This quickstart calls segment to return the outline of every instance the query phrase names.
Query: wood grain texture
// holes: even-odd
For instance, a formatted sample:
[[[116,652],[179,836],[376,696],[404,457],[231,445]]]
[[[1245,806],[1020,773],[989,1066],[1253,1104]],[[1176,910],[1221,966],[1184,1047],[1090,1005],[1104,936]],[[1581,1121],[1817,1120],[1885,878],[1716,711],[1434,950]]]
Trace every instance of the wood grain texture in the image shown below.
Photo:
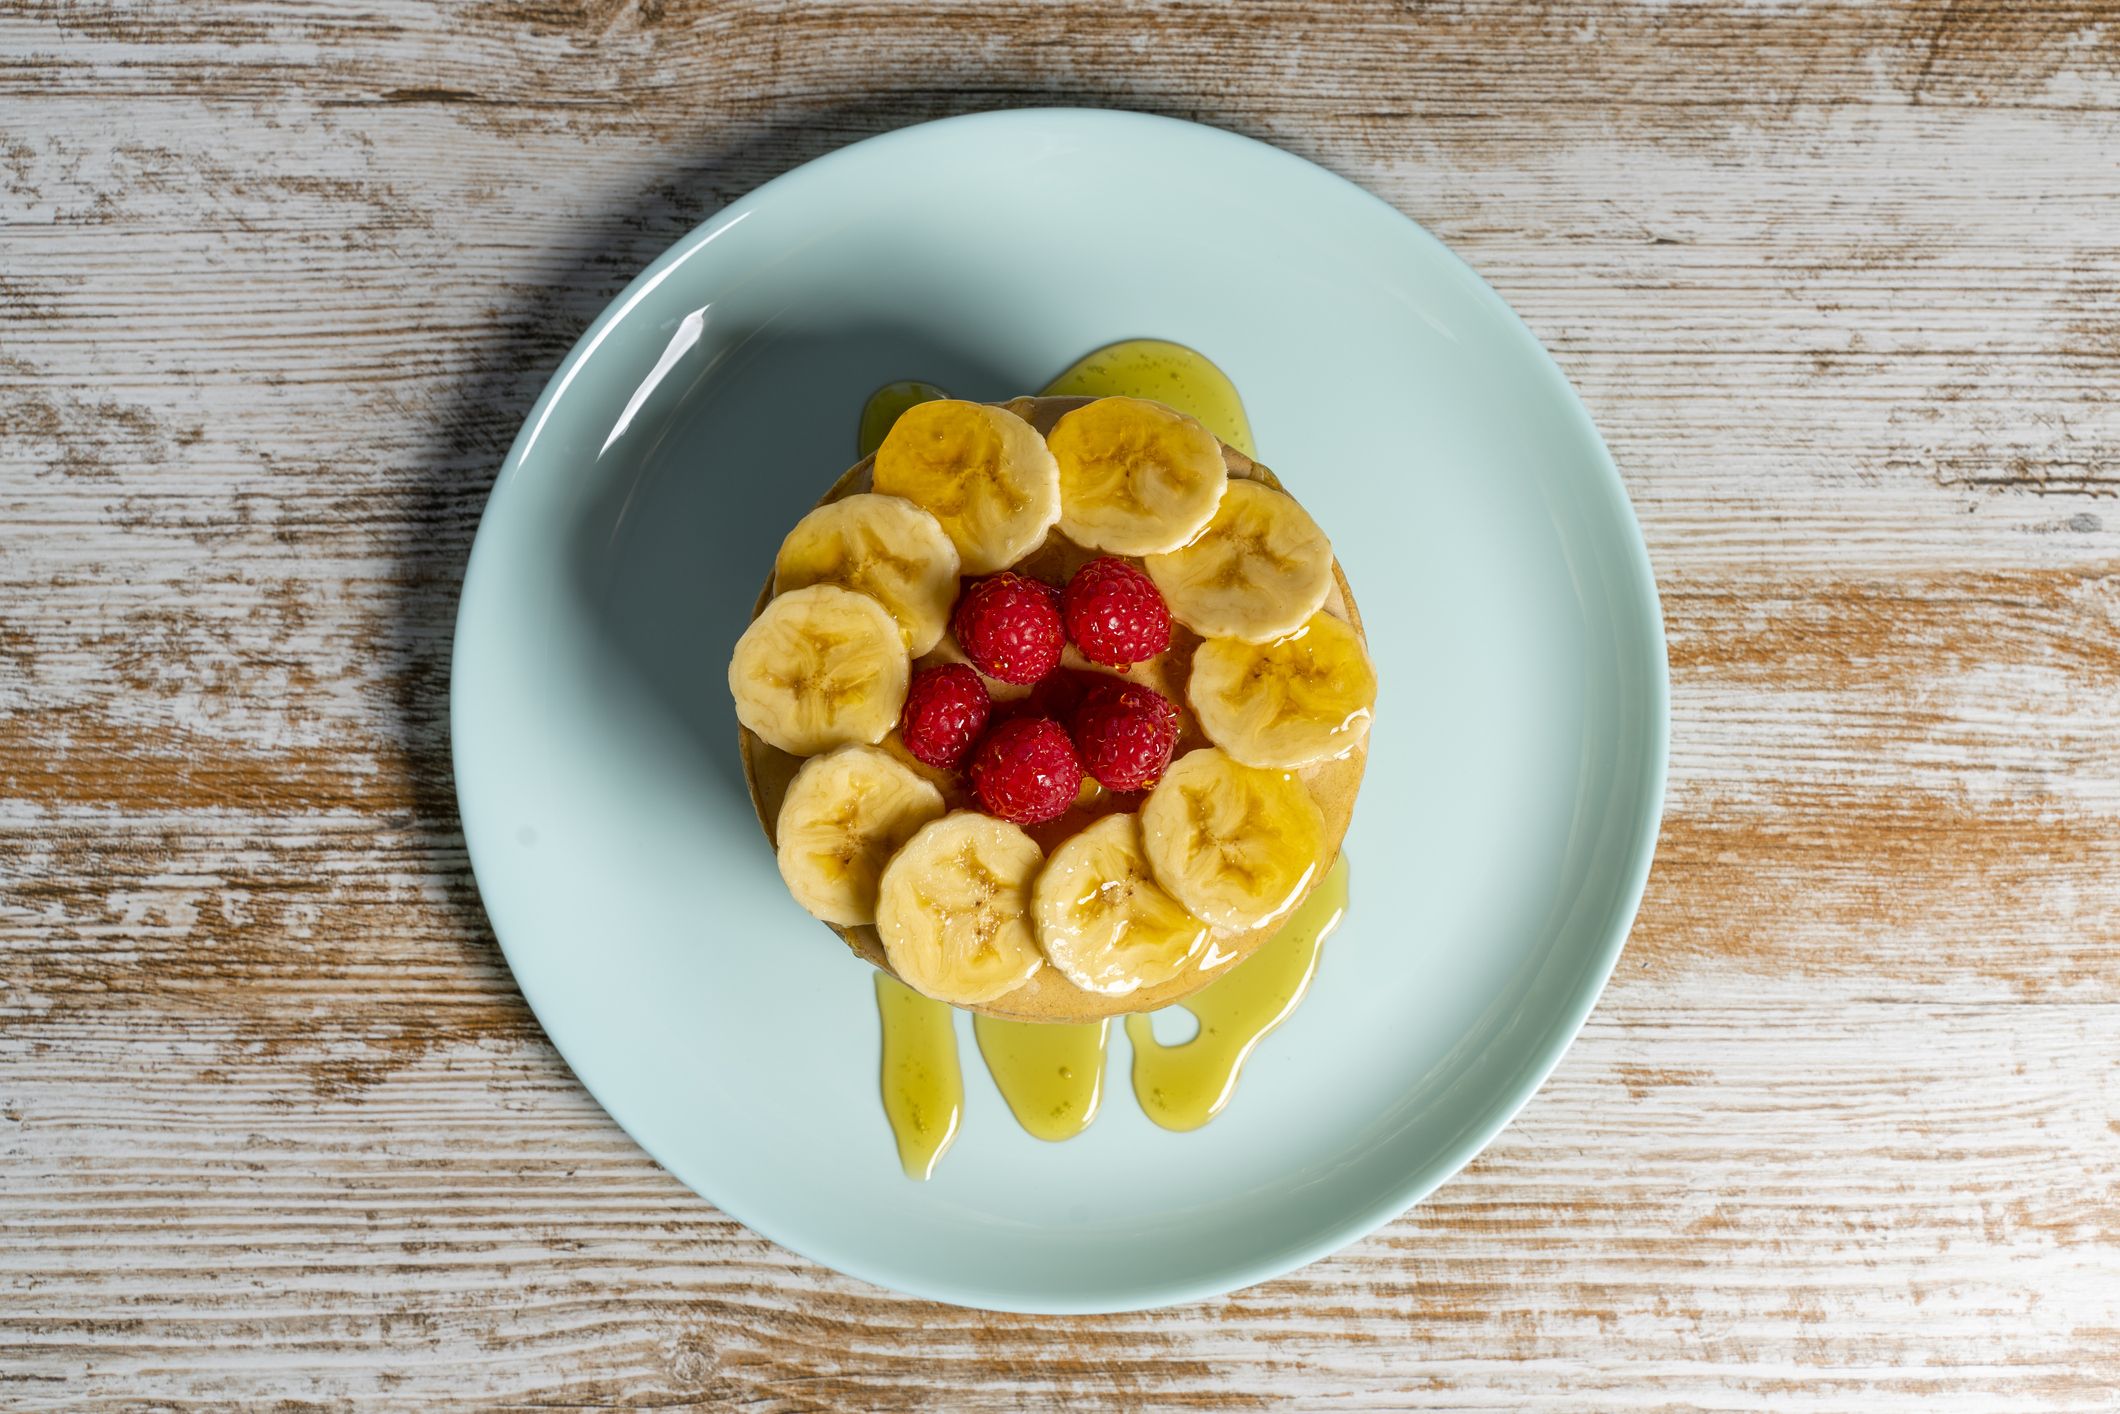
[[[0,0],[0,1401],[23,1406],[689,1402],[771,1409],[1146,1407],[2111,1410],[2120,1392],[2120,13],[2113,4],[1194,4],[868,3],[830,7],[550,0],[461,6]],[[1518,308],[1581,389],[1627,476],[1663,587],[1674,674],[1670,808],[1648,897],[1620,975],[1542,1096],[1461,1178],[1370,1240],[1284,1279],[1193,1308],[1073,1321],[924,1306],[811,1267],[719,1216],[644,1158],[573,1084],[514,990],[479,911],[449,793],[444,704],[453,598],[487,485],[541,381],[595,311],[679,233],[760,180],[851,139],[948,112],[1043,102],[1128,106],[1202,119],[1278,143],[1362,182],[1451,242]]]

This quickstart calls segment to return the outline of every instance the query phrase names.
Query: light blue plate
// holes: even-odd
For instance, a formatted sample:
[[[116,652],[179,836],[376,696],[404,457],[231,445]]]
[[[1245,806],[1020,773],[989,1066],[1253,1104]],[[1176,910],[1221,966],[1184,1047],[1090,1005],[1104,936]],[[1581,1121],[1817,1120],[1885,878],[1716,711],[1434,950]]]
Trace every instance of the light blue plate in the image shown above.
[[[1061,110],[986,114],[899,131],[812,162],[727,207],[648,268],[579,341],[531,413],[495,485],[467,571],[453,650],[452,737],[462,817],[483,899],[521,988],[568,1063],[620,1124],[685,1183],[759,1232],[834,1268],[910,1293],[975,1306],[1053,1312],[1121,1310],[1204,1297],[1279,1274],[1365,1234],[1438,1186],[1502,1128],[1558,1061],[1611,972],[1641,894],[1657,830],[1666,750],[1666,666],[1652,574],[1619,477],[1586,414],[1552,361],[1496,294],[1428,234],[1368,194],[1293,156],[1210,128],[1128,114]],[[1211,355],[1242,390],[1262,454],[1331,535],[1361,604],[1383,690],[1351,841],[1353,905],[1304,1006],[1258,1050],[1227,1113],[1192,1135],[1154,1129],[1132,1101],[1120,1036],[1105,1111],[1081,1139],[1049,1146],[1015,1126],[964,1034],[967,1121],[932,1182],[903,1178],[880,1105],[871,978],[784,890],[745,794],[724,667],[782,534],[846,466],[863,397],[886,380],[919,377],[982,400],[1031,391],[1086,350],[1133,335],[1175,339]]]

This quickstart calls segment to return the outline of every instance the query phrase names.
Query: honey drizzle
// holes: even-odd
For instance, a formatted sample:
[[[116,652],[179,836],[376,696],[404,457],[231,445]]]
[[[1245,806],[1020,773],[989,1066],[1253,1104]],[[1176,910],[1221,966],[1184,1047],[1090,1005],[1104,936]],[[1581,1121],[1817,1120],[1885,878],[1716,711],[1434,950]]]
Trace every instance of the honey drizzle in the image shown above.
[[[1348,864],[1343,854],[1305,901],[1261,948],[1228,974],[1176,1003],[1199,1021],[1198,1033],[1183,1043],[1167,1046],[1155,1040],[1149,1015],[1128,1015],[1124,1026],[1133,1050],[1133,1089],[1144,1112],[1157,1125],[1182,1132],[1202,1127],[1228,1104],[1251,1050],[1294,1011],[1311,983],[1323,942],[1344,918],[1348,893]]]
[[[1343,855],[1278,933],[1235,969],[1178,1004],[1200,1021],[1197,1036],[1171,1047],[1156,1041],[1147,1015],[1127,1016],[1124,1024],[1134,1052],[1133,1087],[1147,1117],[1168,1130],[1191,1130],[1207,1123],[1227,1105],[1249,1054],[1297,1007],[1315,971],[1322,943],[1345,915],[1348,869]],[[876,992],[883,1032],[882,1073],[885,1106],[908,1177],[927,1179],[956,1136],[962,1117],[963,1094],[953,1011],[879,971]],[[1035,1137],[1059,1142],[1082,1132],[1095,1117],[1102,1098],[1109,1023],[1053,1024],[1014,1022],[979,1014],[973,1028],[989,1073],[1020,1124]],[[1204,355],[1169,341],[1142,339],[1109,344],[1078,360],[1043,389],[1041,396],[1133,396],[1157,400],[1188,414],[1247,456],[1256,456],[1248,418],[1232,381]],[[869,456],[905,409],[949,394],[932,384],[906,379],[877,388],[861,411],[857,455]]]
[[[1101,1103],[1107,1056],[1108,1020],[1078,1024],[1013,1022],[979,1013],[972,1021],[979,1048],[998,1089],[1022,1127],[1036,1138],[1056,1142],[1071,1138],[1088,1128]]]
[[[874,979],[882,1032],[882,1088],[884,1105],[907,1177],[926,1180],[954,1140],[962,1120],[963,1092],[952,1009],[911,989],[891,975],[879,970]]]
[[[1257,455],[1248,418],[1234,383],[1213,362],[1195,350],[1165,340],[1139,339],[1118,342],[1093,351],[1054,378],[1042,391],[1041,396],[1125,396],[1155,400],[1192,417],[1231,446],[1253,458]]]
[[[927,401],[947,398],[948,394],[936,385],[917,380],[902,380],[884,384],[869,396],[862,409],[857,431],[857,460],[868,457],[875,452],[899,417],[912,407]]]

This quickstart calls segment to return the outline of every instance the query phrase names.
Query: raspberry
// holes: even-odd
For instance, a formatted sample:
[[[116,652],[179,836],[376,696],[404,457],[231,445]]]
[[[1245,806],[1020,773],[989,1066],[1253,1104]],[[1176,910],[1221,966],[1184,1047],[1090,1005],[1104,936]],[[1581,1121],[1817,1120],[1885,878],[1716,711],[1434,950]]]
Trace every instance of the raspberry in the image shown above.
[[[1101,557],[1084,564],[1070,580],[1063,594],[1063,610],[1068,636],[1091,662],[1123,669],[1157,656],[1169,647],[1172,621],[1162,596],[1145,572],[1114,557]]]
[[[1062,724],[1068,723],[1091,685],[1106,676],[1061,667],[1042,679],[1025,696],[995,703],[994,722],[1021,716],[1044,716]]]
[[[1059,817],[1074,802],[1082,784],[1083,767],[1065,730],[1049,717],[1021,716],[1000,723],[991,730],[973,755],[970,771],[975,794],[986,812],[1021,825],[1036,824]]]
[[[1090,689],[1072,717],[1073,738],[1090,775],[1108,789],[1124,792],[1144,790],[1158,780],[1170,762],[1178,734],[1179,710],[1171,701],[1148,687],[1112,678]]]
[[[940,768],[953,768],[966,756],[987,724],[993,706],[987,689],[974,669],[958,662],[920,670],[912,676],[900,722],[901,736],[908,751],[920,762]]]
[[[1049,585],[1006,571],[971,582],[960,596],[953,615],[953,630],[959,645],[977,668],[1000,681],[1021,684],[1034,683],[1056,668],[1066,641],[1055,592]]]

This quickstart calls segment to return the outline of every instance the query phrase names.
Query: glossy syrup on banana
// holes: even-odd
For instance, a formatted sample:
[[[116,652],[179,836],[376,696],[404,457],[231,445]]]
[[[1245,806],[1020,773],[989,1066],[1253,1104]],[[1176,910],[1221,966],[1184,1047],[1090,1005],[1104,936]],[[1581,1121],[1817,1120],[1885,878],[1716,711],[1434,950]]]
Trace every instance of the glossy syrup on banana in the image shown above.
[[[1125,1018],[1134,1054],[1133,1089],[1147,1117],[1168,1130],[1191,1130],[1207,1123],[1229,1103],[1244,1064],[1261,1039],[1293,1012],[1310,983],[1323,942],[1345,914],[1348,870],[1344,855],[1276,935],[1234,970],[1178,1004],[1200,1023],[1194,1038],[1171,1046],[1157,1042],[1147,1016]],[[908,1177],[929,1177],[962,1123],[963,1092],[953,1011],[879,971],[875,984],[883,1033],[884,1103]],[[1083,1132],[1099,1110],[1108,1058],[1108,1022],[1074,1025],[1013,1022],[981,1014],[973,1019],[978,1046],[994,1082],[1020,1124],[1035,1137],[1057,1142]],[[1110,344],[1083,357],[1044,387],[1041,396],[1133,396],[1159,401],[1191,416],[1245,455],[1256,455],[1248,420],[1233,382],[1203,354],[1169,341],[1143,339]],[[861,412],[857,455],[869,456],[908,407],[949,394],[930,383],[902,379],[875,390]]]

